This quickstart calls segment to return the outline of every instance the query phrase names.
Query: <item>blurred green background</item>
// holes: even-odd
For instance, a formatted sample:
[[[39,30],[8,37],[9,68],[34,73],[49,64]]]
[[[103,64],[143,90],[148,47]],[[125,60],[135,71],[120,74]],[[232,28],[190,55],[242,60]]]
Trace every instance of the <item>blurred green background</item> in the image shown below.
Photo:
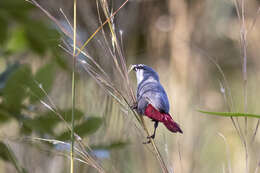
[[[171,113],[176,121],[180,123],[185,134],[172,134],[160,125],[155,139],[170,172],[197,173],[233,172],[237,173],[244,172],[246,168],[245,151],[243,144],[230,119],[214,116],[209,116],[199,113],[199,109],[214,111],[244,111],[244,88],[242,66],[242,50],[240,42],[241,30],[234,3],[230,0],[186,0],[182,1],[172,0],[131,0],[114,17],[115,26],[127,64],[143,63],[152,67],[159,73],[160,79],[168,94],[171,106]],[[67,150],[58,145],[52,145],[42,141],[32,140],[36,137],[69,141],[70,134],[63,121],[42,103],[50,103],[46,93],[67,123],[71,121],[71,71],[72,61],[71,56],[58,46],[70,41],[46,15],[41,10],[30,3],[22,0],[0,0],[0,168],[0,173],[24,172],[47,172],[51,173],[69,172],[69,160],[64,154]],[[77,65],[76,84],[76,131],[83,139],[96,153],[96,157],[107,172],[160,172],[160,166],[150,147],[142,144],[144,137],[139,131],[133,116],[125,112],[81,67]],[[252,0],[245,3],[245,20],[247,31],[247,55],[248,79],[247,88],[248,112],[260,114],[260,93],[258,87],[260,83],[260,62],[259,58],[260,46],[259,1]],[[78,38],[83,43],[100,25],[98,17],[96,1],[86,1],[78,0],[78,14],[77,18]],[[111,67],[112,61],[102,36],[100,32],[87,46],[86,50],[116,82],[117,76]],[[66,28],[72,33],[68,24],[60,9],[64,12],[70,22],[73,23],[73,1],[57,0],[37,0],[39,4],[51,14]],[[249,155],[249,172],[258,172],[260,153],[259,144],[260,138],[257,132],[254,142],[250,142],[257,126],[257,119],[248,119],[248,125],[246,138]],[[76,172],[98,172],[86,164],[76,162]],[[109,6],[114,11],[125,1],[119,0],[109,0]],[[237,119],[243,132],[245,128],[244,118]],[[135,87],[136,81],[134,74],[130,73],[131,84]],[[153,123],[146,119],[150,131],[153,127]],[[218,67],[222,68],[225,77],[219,71]]]

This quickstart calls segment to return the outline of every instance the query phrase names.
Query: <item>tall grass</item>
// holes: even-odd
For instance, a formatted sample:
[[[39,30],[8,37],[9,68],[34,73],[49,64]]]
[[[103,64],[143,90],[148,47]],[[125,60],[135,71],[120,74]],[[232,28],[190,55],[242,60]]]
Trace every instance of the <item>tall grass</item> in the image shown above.
[[[123,55],[123,51],[118,38],[114,22],[114,18],[117,13],[127,4],[128,0],[124,1],[120,7],[113,12],[112,13],[113,9],[109,9],[108,1],[104,0],[96,1],[97,5],[99,21],[100,25],[92,35],[83,44],[76,40],[77,35],[76,30],[76,0],[74,2],[74,18],[73,37],[66,28],[62,26],[58,20],[53,17],[50,13],[38,4],[35,0],[31,0],[31,2],[45,13],[60,29],[68,38],[68,39],[64,39],[64,46],[59,45],[62,48],[73,57],[72,78],[72,101],[73,109],[75,106],[75,64],[77,63],[108,93],[111,97],[115,99],[122,108],[128,112],[130,111],[144,131],[148,137],[150,134],[142,116],[139,116],[135,111],[131,109],[131,105],[132,105],[136,102],[136,98],[129,79],[128,73],[128,69],[126,59]],[[104,71],[106,70],[86,51],[84,51],[88,45],[90,41],[94,38],[99,31],[101,31],[104,38],[106,47],[109,51],[111,60],[112,61],[111,65],[114,71],[119,74],[117,76],[117,81],[124,81],[119,84],[112,80],[108,73]],[[160,164],[162,172],[166,173],[169,172],[161,154],[157,147],[157,146],[153,138],[150,144],[154,152],[159,164]],[[72,121],[71,129],[72,133],[71,140],[71,172],[73,172],[74,144],[74,122]],[[91,157],[85,160],[101,172],[104,170]],[[78,141],[80,145],[80,153],[89,156],[81,145],[83,144]],[[105,24],[108,24],[109,29],[110,33],[106,33],[104,29]],[[103,22],[99,6],[101,6],[102,12],[106,18]],[[73,46],[68,40],[69,39],[73,39]],[[72,117],[74,117],[73,112],[72,113]],[[140,145],[144,145],[141,142]]]
[[[226,116],[231,117],[232,122],[234,127],[238,134],[244,150],[245,155],[244,159],[245,163],[245,171],[246,173],[250,172],[250,162],[251,158],[249,154],[249,150],[253,143],[259,126],[259,119],[260,115],[248,113],[248,74],[247,65],[248,59],[247,50],[248,44],[247,39],[247,35],[252,29],[255,23],[257,16],[259,12],[259,8],[258,8],[256,16],[251,25],[251,28],[247,29],[246,23],[245,21],[246,17],[245,6],[245,0],[234,0],[234,4],[240,28],[239,38],[240,44],[241,61],[242,67],[242,75],[243,83],[242,81],[243,95],[243,113],[235,113],[233,108],[229,106],[233,104],[227,104],[230,112],[226,113],[222,112],[207,112],[208,114],[212,114],[222,116]],[[253,117],[258,119],[256,126],[252,134],[251,140],[249,137],[250,134],[248,128],[248,117]],[[226,79],[222,69],[216,62],[213,62],[221,73],[225,83],[226,83]],[[244,126],[241,126],[240,122],[238,117],[244,117]],[[227,99],[225,93],[225,88],[222,93],[226,102]],[[257,172],[259,167],[259,162],[256,167],[255,172]],[[224,139],[226,145],[226,138],[221,134],[220,136]],[[231,97],[231,91],[228,87],[228,92]],[[233,172],[232,171],[229,165],[229,167],[229,172]],[[232,96],[230,101],[232,103]],[[223,86],[221,83],[221,89]],[[229,164],[231,164],[229,160]],[[235,121],[234,119],[235,116]]]
[[[76,18],[77,10],[77,2],[78,1],[74,0],[74,6],[73,4],[74,10],[73,8],[74,13],[73,20],[74,21],[73,24],[73,59],[72,76],[72,110],[72,118],[71,125],[72,129],[71,134],[71,171],[69,172],[73,173],[74,171],[74,132],[75,114],[74,115],[75,107],[75,77],[76,59],[76,31],[77,31],[76,27],[77,21],[76,23],[77,16]]]
[[[74,18],[74,27],[71,26],[72,33],[47,11],[40,6],[36,1],[31,0],[33,4],[40,8],[60,29],[64,33],[63,44],[59,46],[70,55],[73,66],[72,65],[73,77],[78,69],[84,69],[92,78],[110,97],[114,99],[117,104],[125,115],[134,117],[138,127],[137,133],[144,138],[150,134],[143,118],[130,108],[132,104],[136,102],[135,95],[127,71],[129,63],[124,55],[124,50],[122,47],[122,35],[115,22],[117,15],[125,6],[129,0],[124,1],[117,9],[113,9],[109,3],[105,0],[97,0],[96,2],[99,27],[83,42],[76,38],[77,33],[75,23],[77,18]],[[202,56],[207,56],[211,62],[215,65],[221,75],[221,80],[219,80],[220,88],[224,103],[227,107],[228,113],[222,115],[230,117],[232,124],[241,143],[243,155],[243,168],[245,164],[245,172],[249,173],[252,163],[251,145],[255,140],[259,125],[259,119],[256,125],[250,142],[248,137],[251,137],[250,124],[250,119],[244,116],[258,117],[258,115],[247,113],[250,109],[249,99],[250,95],[248,82],[249,78],[248,71],[247,35],[256,22],[256,17],[253,21],[251,27],[247,31],[246,22],[247,18],[245,9],[246,1],[242,0],[234,0],[238,20],[240,29],[239,37],[241,56],[241,64],[242,84],[243,89],[238,91],[243,93],[243,113],[237,114],[231,114],[237,111],[235,106],[235,97],[231,92],[233,89],[229,84],[228,78],[215,58],[211,58],[212,56],[205,55],[205,50],[199,51],[204,53]],[[90,155],[90,147],[82,142],[80,137],[74,133],[73,124],[67,124],[67,128],[72,131],[71,142],[72,149],[71,154],[75,148],[75,155],[72,154],[71,161],[80,161],[90,165],[95,168],[100,172],[105,172],[98,159]],[[230,138],[221,133],[218,133],[223,140],[225,145],[226,157],[228,166],[227,171],[231,173],[236,170],[231,168],[238,163],[230,161],[234,155],[230,150],[234,150],[233,146],[229,147],[229,142]],[[144,146],[151,150],[160,165],[162,172],[172,172],[168,170],[163,157],[158,148],[158,144],[153,139],[151,144]],[[98,36],[102,36],[102,46],[97,51],[102,51],[106,50],[108,53],[106,57],[98,57],[90,53],[88,49],[92,42],[100,41]],[[190,157],[180,152],[180,157],[183,163],[184,170],[187,166],[187,162],[192,162],[196,163],[197,158]],[[110,71],[107,70],[100,61],[101,58],[108,59]],[[51,109],[58,114],[57,110],[53,104],[42,102],[49,109]],[[63,12],[63,15],[68,25],[72,25],[67,17]],[[72,90],[72,103],[75,98],[73,88]],[[61,141],[54,141],[48,140],[48,142],[63,142]],[[106,116],[111,117],[109,110]],[[258,173],[258,165],[254,171]],[[89,152],[84,149],[89,147]],[[72,86],[76,84],[72,80]],[[208,129],[207,125],[203,130]],[[181,39],[181,43],[186,42]],[[179,100],[184,98],[175,98]],[[133,125],[129,128],[135,128]],[[185,134],[186,138],[189,134]],[[187,87],[187,90],[192,88]],[[199,135],[204,135],[199,132]],[[189,143],[192,140],[188,139]],[[195,150],[198,150],[195,145]],[[194,53],[196,55],[197,49]],[[193,124],[192,128],[196,126]],[[73,143],[75,139],[75,146]],[[225,171],[223,166],[223,173]],[[184,145],[181,146],[185,149]],[[142,145],[140,141],[140,146]]]
[[[247,113],[248,105],[247,86],[248,85],[247,76],[247,36],[247,31],[245,23],[245,2],[246,1],[242,0],[240,2],[237,0],[235,0],[236,14],[237,12],[238,19],[240,23],[240,41],[241,49],[242,63],[243,83],[244,103],[244,112]],[[247,173],[249,172],[249,156],[247,139],[248,131],[248,120],[246,116],[244,119],[245,124],[244,135],[244,136],[242,140],[244,145],[245,152],[246,172]]]

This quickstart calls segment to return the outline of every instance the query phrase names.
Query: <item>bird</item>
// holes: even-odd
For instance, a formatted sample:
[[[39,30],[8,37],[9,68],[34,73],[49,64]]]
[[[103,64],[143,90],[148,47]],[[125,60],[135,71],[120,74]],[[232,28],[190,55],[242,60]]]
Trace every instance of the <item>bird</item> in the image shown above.
[[[129,71],[135,70],[137,81],[137,90],[136,94],[137,98],[137,102],[133,104],[132,109],[135,109],[139,115],[144,115],[150,118],[154,123],[154,131],[152,135],[147,137],[149,139],[147,143],[151,142],[150,138],[154,139],[159,122],[163,123],[166,128],[170,131],[174,133],[184,133],[181,129],[179,124],[175,122],[169,113],[169,109],[170,109],[168,97],[163,87],[160,82],[159,77],[156,71],[152,68],[146,65],[142,64],[137,64],[131,66]]]

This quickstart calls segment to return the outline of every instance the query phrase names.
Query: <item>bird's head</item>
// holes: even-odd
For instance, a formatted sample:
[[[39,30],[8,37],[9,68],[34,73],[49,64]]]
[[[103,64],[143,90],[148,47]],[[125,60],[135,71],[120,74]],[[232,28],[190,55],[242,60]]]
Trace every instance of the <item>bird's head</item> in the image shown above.
[[[159,81],[159,77],[156,71],[154,70],[150,67],[146,65],[142,64],[136,64],[131,66],[129,71],[134,70],[136,73],[137,81],[138,85],[140,83],[144,80],[154,80]]]

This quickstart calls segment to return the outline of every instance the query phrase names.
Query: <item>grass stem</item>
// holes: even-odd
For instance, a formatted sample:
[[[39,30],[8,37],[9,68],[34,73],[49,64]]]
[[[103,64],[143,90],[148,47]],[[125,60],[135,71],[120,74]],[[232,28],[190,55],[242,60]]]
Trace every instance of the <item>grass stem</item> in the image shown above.
[[[75,75],[76,57],[76,24],[76,14],[77,0],[74,0],[74,18],[73,29],[74,27],[73,34],[73,59],[72,76],[72,118],[71,125],[72,129],[71,134],[71,166],[70,173],[73,173],[74,171],[74,120],[75,102]]]
[[[155,153],[156,153],[156,157],[159,162],[163,172],[166,173],[168,173],[169,172],[165,163],[163,160],[162,156],[157,147],[155,143],[153,138],[151,138],[151,144],[154,149]],[[148,136],[150,136],[149,132],[144,120],[143,116],[141,116],[141,121],[143,125],[144,129]]]

